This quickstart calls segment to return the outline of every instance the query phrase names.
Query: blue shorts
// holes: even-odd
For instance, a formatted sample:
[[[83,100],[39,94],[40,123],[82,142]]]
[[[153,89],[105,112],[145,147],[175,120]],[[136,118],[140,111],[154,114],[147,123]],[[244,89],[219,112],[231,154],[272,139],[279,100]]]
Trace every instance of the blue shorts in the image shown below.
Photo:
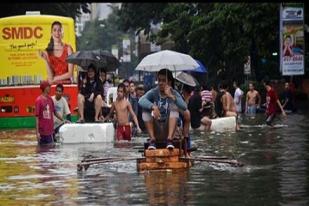
[[[40,135],[40,139],[39,144],[42,145],[46,144],[50,144],[54,143],[53,136],[54,135]]]
[[[248,115],[255,115],[256,113],[256,109],[257,109],[256,105],[251,105],[253,106],[249,106],[248,105],[247,110]]]

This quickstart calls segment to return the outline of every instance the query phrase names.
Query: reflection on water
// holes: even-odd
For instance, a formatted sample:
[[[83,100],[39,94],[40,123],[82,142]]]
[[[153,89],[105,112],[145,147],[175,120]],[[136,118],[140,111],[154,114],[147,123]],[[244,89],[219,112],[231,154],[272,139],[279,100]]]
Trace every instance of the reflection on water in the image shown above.
[[[167,205],[187,205],[188,199],[192,194],[190,196],[190,191],[187,191],[187,187],[186,184],[188,184],[188,175],[189,171],[185,170],[175,171],[170,170],[166,171],[152,171],[143,173],[144,176],[147,193],[149,205],[154,205],[158,204]]]
[[[47,203],[54,205],[212,205],[309,205],[309,184],[308,179],[309,169],[309,123],[308,114],[294,114],[285,119],[281,119],[277,124],[286,126],[274,129],[263,126],[264,122],[262,114],[254,119],[243,118],[241,131],[232,133],[200,132],[192,133],[193,144],[198,147],[198,151],[194,152],[194,156],[209,155],[223,155],[238,159],[245,163],[245,167],[235,167],[225,164],[214,164],[203,162],[196,162],[190,170],[168,171],[156,171],[137,173],[135,161],[117,162],[91,166],[86,172],[78,173],[76,164],[85,157],[142,157],[138,151],[147,137],[139,137],[131,143],[123,142],[111,144],[70,144],[39,147],[36,142],[34,130],[27,129],[19,130],[0,130],[0,205],[43,205]]]

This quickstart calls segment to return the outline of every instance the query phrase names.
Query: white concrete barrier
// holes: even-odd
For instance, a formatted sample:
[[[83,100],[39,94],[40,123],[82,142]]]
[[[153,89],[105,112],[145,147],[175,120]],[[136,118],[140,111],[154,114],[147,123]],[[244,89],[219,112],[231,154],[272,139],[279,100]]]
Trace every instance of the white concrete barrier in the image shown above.
[[[70,124],[66,124],[61,127],[60,127],[59,131],[60,141],[63,143],[85,143],[106,142],[113,142],[114,140],[115,129],[114,128],[113,123],[72,123]]]
[[[210,130],[213,131],[219,132],[232,131],[236,131],[236,117],[221,117],[223,118],[218,118],[210,120],[212,121],[212,122]]]
[[[210,131],[221,132],[236,131],[236,117],[223,117],[221,118],[211,119],[211,124]],[[201,131],[205,131],[206,130],[205,126],[201,124],[201,126],[195,130]],[[190,129],[192,129],[191,126]]]

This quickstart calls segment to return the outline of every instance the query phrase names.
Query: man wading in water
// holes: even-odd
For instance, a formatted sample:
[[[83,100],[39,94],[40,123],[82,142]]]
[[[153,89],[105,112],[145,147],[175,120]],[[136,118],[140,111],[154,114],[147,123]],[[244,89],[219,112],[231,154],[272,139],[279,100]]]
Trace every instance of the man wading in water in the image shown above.
[[[277,111],[277,107],[278,105],[283,115],[285,118],[286,114],[284,110],[278,98],[277,94],[272,87],[269,80],[264,80],[264,85],[266,89],[267,92],[266,97],[266,124],[269,126],[274,127],[272,123],[276,116]]]

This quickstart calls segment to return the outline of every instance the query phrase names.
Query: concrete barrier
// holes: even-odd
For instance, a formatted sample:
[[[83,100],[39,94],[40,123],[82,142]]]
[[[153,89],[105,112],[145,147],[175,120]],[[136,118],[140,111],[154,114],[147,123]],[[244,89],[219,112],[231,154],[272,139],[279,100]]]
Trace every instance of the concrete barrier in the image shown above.
[[[223,117],[221,118],[211,119],[211,124],[210,131],[221,132],[225,132],[236,131],[236,117]],[[194,130],[202,131],[206,131],[206,130],[205,126],[201,124],[201,126]]]
[[[114,128],[113,123],[80,123],[82,124],[76,123],[72,123],[70,124],[66,124],[62,126],[59,130],[60,141],[63,143],[86,143],[107,142],[113,142],[114,140],[115,129]]]
[[[210,120],[212,121],[212,122],[210,130],[213,131],[219,132],[232,131],[236,131],[236,117],[221,117],[223,118],[218,118]]]

